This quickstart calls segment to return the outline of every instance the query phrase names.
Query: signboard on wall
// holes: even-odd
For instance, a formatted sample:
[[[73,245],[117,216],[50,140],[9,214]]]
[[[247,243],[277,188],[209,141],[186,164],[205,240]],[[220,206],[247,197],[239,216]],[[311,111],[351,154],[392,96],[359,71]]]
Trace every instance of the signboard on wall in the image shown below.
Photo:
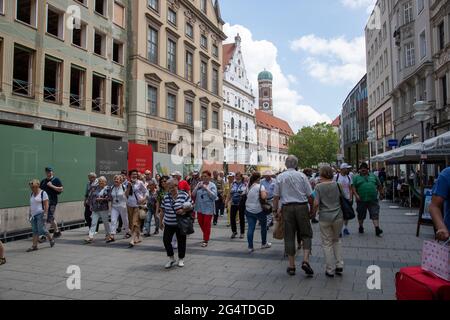
[[[136,169],[142,173],[146,170],[151,170],[153,167],[153,152],[151,146],[128,143],[128,170]]]
[[[167,154],[157,153],[156,152],[152,155],[154,156],[153,161],[154,165],[153,166],[153,171],[154,175],[158,174],[162,176],[164,175],[166,176],[170,176],[170,174],[176,171],[178,171],[183,174],[183,169],[182,158],[178,159],[175,164],[172,160],[171,155]]]
[[[119,141],[115,141],[103,139],[96,139],[96,172],[98,176],[105,176],[108,180],[108,184],[112,184],[114,176],[120,174],[122,170],[127,170],[128,166],[127,160],[128,156],[128,143]]]

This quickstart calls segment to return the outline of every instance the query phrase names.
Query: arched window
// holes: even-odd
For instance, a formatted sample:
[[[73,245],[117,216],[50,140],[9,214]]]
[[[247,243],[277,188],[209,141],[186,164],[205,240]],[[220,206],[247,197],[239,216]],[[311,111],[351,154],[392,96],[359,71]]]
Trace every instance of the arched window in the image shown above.
[[[239,121],[239,139],[243,138],[242,137],[242,123],[243,122]]]

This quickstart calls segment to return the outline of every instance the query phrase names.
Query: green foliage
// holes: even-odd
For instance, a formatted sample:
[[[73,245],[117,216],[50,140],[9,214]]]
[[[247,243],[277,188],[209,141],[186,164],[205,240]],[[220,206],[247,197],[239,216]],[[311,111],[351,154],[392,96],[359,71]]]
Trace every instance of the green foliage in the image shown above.
[[[290,139],[289,148],[289,153],[299,157],[299,166],[302,168],[316,166],[321,163],[333,163],[336,161],[336,157],[339,147],[339,139],[338,135],[330,124],[323,123],[319,123],[311,127],[304,127],[295,135]]]

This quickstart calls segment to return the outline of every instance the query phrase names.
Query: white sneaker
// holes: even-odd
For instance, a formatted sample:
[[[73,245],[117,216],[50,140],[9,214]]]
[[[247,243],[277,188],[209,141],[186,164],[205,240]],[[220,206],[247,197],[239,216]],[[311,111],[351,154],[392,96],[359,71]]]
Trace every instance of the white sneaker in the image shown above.
[[[176,263],[176,261],[174,260],[169,260],[169,262],[165,265],[165,269],[171,269]]]
[[[261,246],[261,249],[268,249],[272,247],[272,244],[271,243],[267,243],[267,244]]]
[[[248,252],[249,254],[253,253],[255,250],[254,249],[250,249],[249,247]]]
[[[185,266],[184,261],[184,259],[179,259],[178,263],[178,267],[182,268],[183,267]]]

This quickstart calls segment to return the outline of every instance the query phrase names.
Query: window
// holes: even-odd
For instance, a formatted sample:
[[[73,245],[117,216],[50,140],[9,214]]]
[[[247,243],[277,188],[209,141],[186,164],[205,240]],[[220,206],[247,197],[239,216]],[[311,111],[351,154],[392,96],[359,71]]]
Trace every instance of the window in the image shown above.
[[[186,58],[185,65],[185,76],[186,80],[193,82],[193,55],[190,51],[186,51],[186,55],[185,60]]]
[[[84,109],[84,94],[85,86],[84,88],[85,80],[85,70],[73,65],[71,66],[70,87],[70,106],[75,108]]]
[[[389,65],[388,53],[387,49],[384,51],[384,62],[386,69]]]
[[[208,47],[208,40],[206,36],[205,35],[201,35],[201,47],[205,49],[209,48]]]
[[[74,27],[72,31],[72,44],[78,46],[78,47],[86,49],[87,45],[86,36],[86,32],[87,28],[85,24],[81,23],[80,28],[78,29]]]
[[[417,3],[418,10],[418,14],[419,14],[423,11],[424,7],[424,0],[418,0]]]
[[[212,128],[215,129],[219,129],[219,112],[217,111],[213,111],[212,116]]]
[[[92,103],[91,107],[93,112],[102,113],[106,112],[105,111],[104,104],[105,106],[105,77],[101,75],[94,74],[92,80]]]
[[[173,10],[169,8],[168,11],[168,20],[172,25],[176,26],[177,24],[177,13]]]
[[[148,5],[149,7],[157,12],[159,12],[159,0],[148,0]]]
[[[438,27],[438,32],[439,50],[443,50],[445,46],[445,31],[444,22],[442,22]]]
[[[207,0],[200,0],[200,8],[203,13],[207,14]]]
[[[426,55],[427,51],[426,35],[424,30],[420,35],[419,37],[420,47],[420,56],[422,60]]]
[[[153,63],[156,64],[158,63],[158,31],[152,27],[149,27],[148,32],[147,48],[148,52],[148,60]]]
[[[176,121],[176,96],[172,94],[168,93],[167,98],[167,119],[172,121]]]
[[[376,119],[376,123],[377,129],[376,127],[377,138],[378,140],[382,139],[384,135],[383,132],[383,122],[382,115],[379,115]]]
[[[117,25],[123,28],[125,27],[125,8],[119,3],[115,2],[114,5],[114,9],[113,22]]]
[[[404,24],[406,24],[410,23],[413,19],[413,10],[412,1],[408,1],[408,2],[404,4]]]
[[[124,63],[123,58],[123,48],[124,48],[123,44],[115,40],[113,40],[113,61],[117,63],[122,64]]]
[[[207,77],[208,69],[207,62],[203,61],[201,61],[200,78],[201,76],[200,82],[201,80],[201,87],[206,90],[208,89],[208,75]]]
[[[32,96],[33,92],[34,65],[34,51],[23,47],[15,46],[14,51],[13,74],[13,93],[28,96]]]
[[[186,23],[186,35],[192,39],[194,38],[194,32],[193,27],[190,23]]]
[[[94,53],[100,56],[106,56],[106,35],[103,34],[96,30],[94,30]]]
[[[386,21],[383,25],[383,40],[384,42],[387,38],[387,26]]]
[[[215,44],[213,44],[212,49],[212,53],[214,57],[218,58],[219,56],[219,49],[217,45]]]
[[[4,14],[4,0],[0,0],[0,14]]]
[[[64,30],[64,14],[49,6],[47,6],[47,33],[52,35],[61,39],[63,39],[64,35],[63,36]]]
[[[391,109],[390,109],[384,112],[385,135],[387,136],[390,135],[392,132],[392,118]]]
[[[122,116],[123,108],[123,87],[122,83],[113,80],[112,82],[111,91],[111,115],[116,116]]]
[[[415,52],[414,43],[412,42],[405,45],[405,67],[410,67],[414,65],[415,65]]]
[[[442,94],[442,105],[443,107],[447,106],[448,95],[447,88],[447,77],[445,74],[445,76],[441,78]]]
[[[25,23],[34,27],[36,27],[37,23],[36,19],[37,15],[37,11],[36,0],[16,0],[16,18],[17,20]]]
[[[207,125],[208,118],[207,112],[208,113],[207,107],[203,106],[201,108],[201,116],[202,130],[205,131],[208,129],[208,123]]]
[[[158,114],[157,105],[158,97],[157,88],[153,86],[149,85],[148,84],[147,91],[147,99],[149,114],[152,116],[157,116]]]
[[[214,68],[213,67],[212,82],[212,91],[214,94],[219,95],[219,73],[218,69]]]
[[[104,0],[95,0],[95,4],[94,8],[95,12],[101,15],[105,16],[106,14],[106,1]]]
[[[185,123],[188,125],[193,126],[193,102],[188,100],[186,100],[185,103]]]
[[[61,103],[61,90],[62,74],[62,70],[63,70],[61,61],[51,57],[47,56],[45,57],[44,76],[44,86],[43,91],[44,97],[44,101],[57,103]]]
[[[170,72],[175,73],[176,73],[176,42],[170,39],[168,39],[167,58],[167,67]]]

